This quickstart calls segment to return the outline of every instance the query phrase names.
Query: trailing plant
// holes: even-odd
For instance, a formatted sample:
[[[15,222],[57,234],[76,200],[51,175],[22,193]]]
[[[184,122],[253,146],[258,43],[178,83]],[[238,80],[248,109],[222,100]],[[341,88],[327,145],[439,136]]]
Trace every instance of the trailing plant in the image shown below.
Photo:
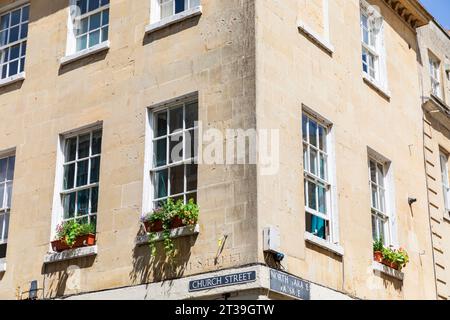
[[[163,244],[166,255],[171,259],[175,253],[175,247],[170,234],[172,220],[176,217],[180,218],[185,225],[195,225],[198,221],[199,208],[192,198],[186,205],[181,199],[175,202],[173,199],[169,198],[161,207],[155,210],[144,218],[144,222],[148,222],[152,223],[161,220],[163,229],[161,233],[163,240]],[[156,255],[157,232],[149,232],[149,244],[152,256]]]
[[[90,223],[81,224],[73,220],[67,221],[60,224],[57,228],[57,232],[56,239],[65,242],[70,248],[74,245],[78,237],[90,234],[95,234],[96,229],[94,224]]]

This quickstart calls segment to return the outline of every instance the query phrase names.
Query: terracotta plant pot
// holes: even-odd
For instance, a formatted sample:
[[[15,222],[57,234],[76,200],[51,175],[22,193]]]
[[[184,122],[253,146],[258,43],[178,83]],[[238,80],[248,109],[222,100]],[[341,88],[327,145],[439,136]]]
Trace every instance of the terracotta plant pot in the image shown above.
[[[382,260],[382,264],[383,264],[395,270],[399,270],[399,268],[398,264],[392,262],[384,259]]]
[[[157,220],[153,222],[147,221],[144,222],[145,227],[147,232],[159,232],[163,231],[163,223],[161,220]]]
[[[76,239],[74,244],[72,245],[74,246],[69,246],[65,241],[61,239],[57,240],[51,242],[52,249],[56,252],[61,252],[72,249],[83,247],[91,246],[95,245],[95,234],[89,234],[87,235],[81,236]]]
[[[383,259],[383,255],[381,251],[375,251],[374,254],[374,261],[381,263],[382,263]]]
[[[185,226],[182,219],[177,216],[173,218],[171,222],[171,229],[174,229],[179,228]]]

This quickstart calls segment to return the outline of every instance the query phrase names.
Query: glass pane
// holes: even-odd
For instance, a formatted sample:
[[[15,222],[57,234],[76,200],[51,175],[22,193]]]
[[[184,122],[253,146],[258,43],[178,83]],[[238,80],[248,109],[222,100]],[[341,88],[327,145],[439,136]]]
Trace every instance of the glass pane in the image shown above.
[[[3,46],[7,44],[8,36],[8,30],[4,30],[6,31],[1,31],[0,34],[0,46]],[[0,62],[4,62],[5,60],[3,57],[1,60],[0,58]],[[4,51],[2,51],[2,56],[4,55]]]
[[[165,110],[164,112],[158,113],[155,116],[156,121],[155,122],[156,128],[155,133],[156,131],[156,137],[160,137],[166,135],[167,133],[167,113]]]
[[[66,139],[65,154],[65,161],[67,162],[74,161],[76,158],[76,148],[77,140],[76,138]]]
[[[93,225],[94,227],[94,233],[96,233],[97,219],[97,215],[92,215],[90,216],[89,217],[89,223]]]
[[[97,183],[99,182],[100,164],[100,157],[96,157],[91,159],[91,164],[90,183]]]
[[[92,11],[98,8],[99,8],[100,4],[100,1],[98,0],[89,0],[89,8],[88,6],[89,11]]]
[[[13,184],[12,182],[8,182],[6,185],[6,206],[7,208],[11,208],[12,196],[12,188]]]
[[[10,13],[6,14],[0,17],[0,30],[4,30],[4,29],[8,28],[9,24],[9,22],[10,14],[8,14]]]
[[[186,105],[186,129],[192,128],[195,126],[195,122],[198,121],[198,104],[199,103],[195,102]]]
[[[72,194],[65,195],[63,198],[64,218],[65,219],[69,219],[74,217],[75,215],[75,207],[76,193],[70,193]]]
[[[170,187],[171,185],[170,195],[174,195],[179,194],[184,192],[184,165],[180,166],[174,167],[170,169]]]
[[[83,160],[85,161],[78,162],[77,165],[77,184],[76,182],[77,187],[87,185],[88,181],[88,172],[89,160]]]
[[[14,26],[20,23],[21,21],[21,10],[19,9],[17,10],[12,12],[11,15],[11,26]]]
[[[77,197],[77,216],[80,216],[88,214],[89,204],[89,194],[90,190],[88,188],[87,190],[83,190],[78,192]]]
[[[383,187],[384,185],[384,170],[382,165],[381,164],[377,164],[377,170],[378,180],[378,184]]]
[[[185,133],[186,140],[185,138],[185,148],[186,152],[185,155],[185,159],[190,159],[196,157],[196,148],[195,148],[197,144],[196,141],[195,130],[191,130]]]
[[[77,5],[80,9],[80,14],[85,14],[87,11],[87,4],[88,0],[78,0],[77,3]]]
[[[177,13],[181,12],[185,10],[185,0],[175,0],[175,13]]]
[[[20,39],[25,39],[27,37],[28,33],[28,24],[26,23],[21,25],[20,35]]]
[[[7,180],[13,180],[14,176],[15,164],[15,156],[13,156],[8,158],[8,165],[7,176]]]
[[[172,16],[174,13],[173,4],[174,6],[173,0],[166,1],[162,0],[161,3],[161,19]]]
[[[89,18],[87,17],[82,19],[81,19],[79,23],[76,26],[77,30],[76,35],[82,35],[87,33],[88,32],[89,22]]]
[[[167,169],[155,173],[154,176],[155,181],[154,182],[155,190],[155,194],[154,195],[156,199],[161,198],[167,197],[168,195],[168,171]]]
[[[372,206],[373,208],[378,209],[378,191],[376,186],[372,185],[371,188]]]
[[[89,26],[89,31],[91,31],[100,28],[101,24],[101,13],[97,13],[91,16],[90,15]]]
[[[183,107],[177,107],[179,108],[174,108],[169,111],[170,113],[170,133],[183,129]]]
[[[10,29],[9,39],[9,43],[15,42],[15,41],[19,40],[19,34],[20,26],[17,26]]]
[[[317,206],[316,191],[317,187],[313,182],[309,181],[308,182],[308,207],[312,209],[317,210]]]
[[[309,164],[310,166],[310,170],[309,172],[315,175],[317,175],[317,151],[310,149],[310,160]]]
[[[384,213],[386,212],[385,201],[385,194],[384,190],[380,190],[379,193],[380,198],[379,201],[380,206],[379,210]]]
[[[326,152],[326,131],[324,127],[319,126],[319,149],[325,152]]]
[[[379,240],[379,235],[377,229],[377,222],[376,215],[375,217],[372,213],[372,232],[373,240],[375,241]]]
[[[28,21],[29,19],[29,6],[27,6],[22,8],[22,22]]]
[[[313,121],[309,120],[309,143],[315,146],[317,146],[317,124]]]
[[[74,187],[75,171],[75,165],[74,163],[69,165],[64,166],[64,171],[63,186],[64,190],[72,189]]]
[[[369,162],[370,176],[371,182],[377,183],[376,174],[376,167],[375,162],[371,161]]]
[[[178,134],[170,137],[170,147],[169,151],[170,163],[174,163],[178,162],[183,161],[183,151],[184,147],[183,136],[182,134]]]
[[[303,141],[307,142],[307,125],[308,119],[303,113],[302,118],[302,133]]]
[[[327,180],[327,169],[326,171],[327,162],[326,157],[322,154],[320,154],[319,159],[319,177],[322,179]]]
[[[318,186],[318,198],[319,206],[318,211],[324,214],[328,213],[327,212],[326,195],[326,189],[322,186]]]
[[[98,211],[98,192],[99,188],[97,187],[95,187],[91,189],[91,209],[90,213],[97,213]]]
[[[308,149],[307,145],[303,145],[303,161],[304,169],[305,171],[309,171],[308,162]]]
[[[108,27],[105,27],[101,29],[101,42],[107,41],[109,36],[109,34]]]
[[[6,202],[4,202],[5,190],[6,184],[4,183],[0,183],[0,208],[2,209],[6,208]]]
[[[100,29],[89,34],[89,47],[92,47],[100,43]]]
[[[18,66],[19,68],[18,63],[19,63],[16,59],[16,61],[10,63],[9,66],[9,76],[12,76],[18,73]]]
[[[192,164],[190,165],[186,165],[186,172],[187,186],[187,190],[185,191],[192,191],[197,189],[198,171],[198,165]]]
[[[108,25],[109,23],[109,9],[102,11],[102,26]]]
[[[98,130],[93,132],[92,145],[92,155],[97,155],[101,153],[102,137],[102,130]]]
[[[86,134],[79,137],[78,154],[78,159],[82,159],[87,157],[89,156],[90,140],[90,134]]]
[[[7,170],[8,158],[2,158],[4,159],[0,159],[0,182],[2,182],[6,180],[7,172]]]
[[[79,51],[83,50],[87,48],[87,35],[84,35],[84,36],[77,38],[77,51]]]
[[[11,47],[10,52],[10,58],[8,59],[13,60],[19,58],[20,54],[20,44],[18,45],[14,45],[16,46]]]
[[[9,224],[10,216],[9,212],[5,214],[4,215],[4,230],[3,241],[7,241],[8,239]]]
[[[189,202],[191,199],[195,202],[193,203],[197,203],[197,193],[189,193],[191,194],[187,194],[186,197],[186,202]]]
[[[154,155],[154,166],[157,167],[163,166],[167,164],[167,140],[168,139],[164,138],[155,142],[154,143],[155,152]]]

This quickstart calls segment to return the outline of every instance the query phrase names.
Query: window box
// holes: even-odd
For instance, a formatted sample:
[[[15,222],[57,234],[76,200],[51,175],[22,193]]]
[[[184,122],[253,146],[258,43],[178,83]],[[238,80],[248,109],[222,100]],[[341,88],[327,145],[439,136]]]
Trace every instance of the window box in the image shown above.
[[[153,222],[148,221],[144,221],[145,230],[148,232],[159,232],[163,231],[163,221],[161,220],[157,220]],[[172,218],[170,225],[170,229],[175,229],[183,227],[187,226],[186,225],[180,217],[176,216],[177,217]]]
[[[191,8],[181,12],[160,20],[156,22],[150,24],[145,27],[145,33],[148,34],[159,30],[169,26],[183,21],[189,19],[193,17],[202,15],[202,6],[198,6]]]
[[[175,229],[170,230],[170,239],[174,239],[196,235],[200,233],[200,226],[201,225],[197,224],[195,225],[191,225],[182,227]],[[136,241],[136,245],[145,245],[149,243],[149,234],[144,234],[146,235],[139,235]],[[153,242],[160,242],[164,241],[163,232],[157,232],[155,235]]]
[[[70,247],[65,241],[61,239],[57,240],[51,242],[52,249],[56,252],[61,252],[66,251],[68,250],[82,247],[93,246],[95,245],[95,234],[87,234],[89,235],[84,235],[79,237],[76,239],[74,244]]]
[[[404,277],[404,273],[389,267],[381,263],[374,261],[373,260],[373,265],[372,265],[374,272],[378,272],[389,276],[398,280],[403,281]]]
[[[308,232],[305,232],[304,237],[306,242],[308,242],[320,247],[335,254],[339,256],[344,256],[344,249],[340,245],[332,243],[327,241]]]
[[[95,245],[96,246],[80,247],[82,248],[71,249],[60,253],[56,252],[48,253],[44,258],[44,263],[46,264],[76,259],[93,256],[97,255],[98,249],[99,248]]]

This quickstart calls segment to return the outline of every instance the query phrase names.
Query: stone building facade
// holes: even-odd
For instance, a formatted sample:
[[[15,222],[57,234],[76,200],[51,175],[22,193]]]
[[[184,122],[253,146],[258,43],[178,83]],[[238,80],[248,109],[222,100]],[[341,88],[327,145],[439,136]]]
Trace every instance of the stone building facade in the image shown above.
[[[68,1],[32,0],[0,0],[0,78],[0,191],[0,299],[56,299],[432,299],[449,297],[440,287],[446,285],[445,262],[439,263],[437,251],[444,251],[443,231],[445,217],[430,220],[430,206],[443,207],[429,199],[430,187],[443,200],[440,188],[431,186],[430,179],[439,180],[438,172],[424,171],[428,143],[446,148],[448,117],[433,123],[435,113],[427,99],[425,45],[442,61],[448,46],[445,39],[427,42],[433,32],[432,16],[415,0],[283,0],[174,0],[160,1],[90,0]],[[151,256],[141,220],[159,201],[170,197],[195,198],[201,210],[198,225],[171,230],[178,255],[169,262],[158,243],[156,257]],[[214,153],[236,140],[236,136],[226,134],[231,128],[245,132],[272,133],[271,153],[277,156],[275,170],[268,172],[266,163],[252,161],[251,147],[246,152],[247,161],[241,163],[233,156],[224,163],[207,161],[215,136],[223,137]],[[58,225],[73,218],[96,224],[96,245],[56,253],[50,243],[55,239]],[[373,261],[373,239],[382,237],[386,246],[405,247],[411,260],[405,269],[398,271]],[[198,164],[192,162],[193,154],[184,147],[180,163],[170,158],[171,136],[191,137],[196,131],[202,139],[196,149]],[[434,133],[429,139],[423,128],[424,121]],[[272,251],[266,249],[268,239],[276,244]],[[438,267],[445,269],[436,280]],[[437,223],[440,231],[431,233]],[[434,169],[439,158],[433,157]]]

